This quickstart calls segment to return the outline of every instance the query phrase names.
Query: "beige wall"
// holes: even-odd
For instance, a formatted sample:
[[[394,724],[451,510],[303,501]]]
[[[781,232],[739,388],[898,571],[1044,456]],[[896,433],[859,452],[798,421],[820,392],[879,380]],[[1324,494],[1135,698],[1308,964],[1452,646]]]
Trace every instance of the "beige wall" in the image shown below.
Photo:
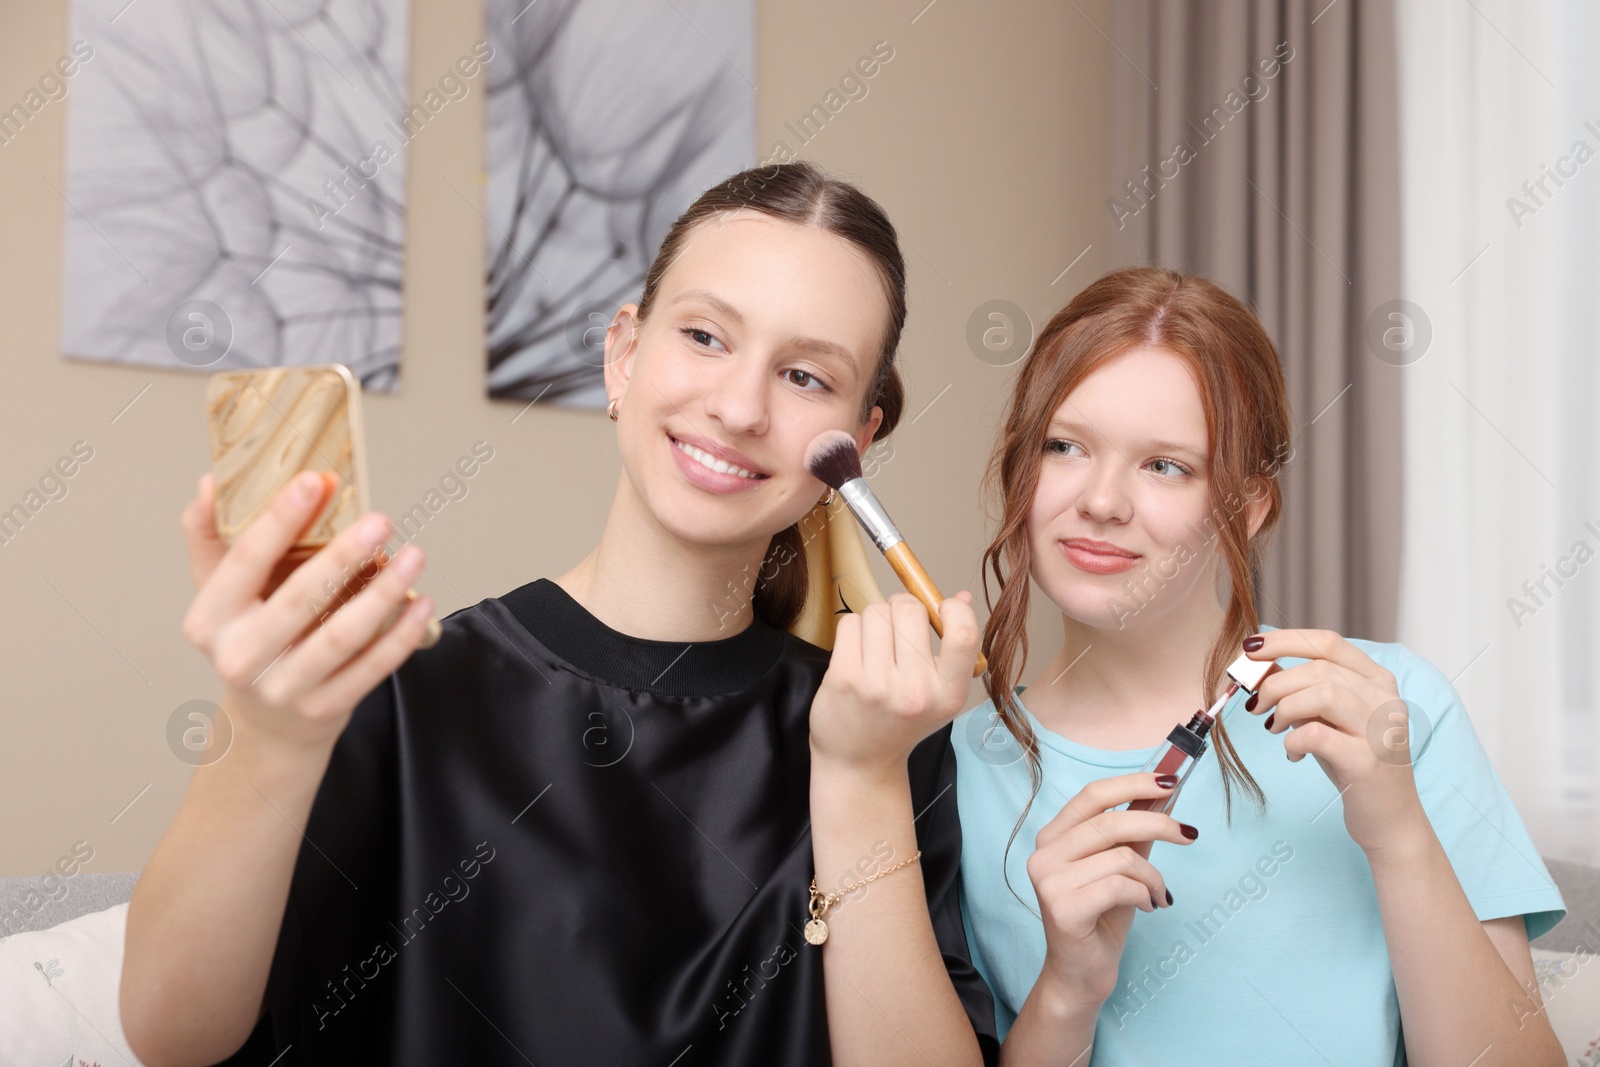
[[[759,16],[760,154],[782,138],[801,154],[859,182],[885,205],[903,234],[911,274],[911,313],[902,348],[912,414],[939,400],[895,437],[896,454],[874,483],[946,591],[975,583],[987,525],[975,506],[977,482],[1013,372],[978,361],[965,344],[966,319],[981,302],[1000,297],[1024,306],[1038,324],[1105,265],[1106,81],[1114,53],[1084,17],[1109,25],[1108,0],[980,4],[965,0],[836,0],[803,4],[761,0]],[[80,439],[94,456],[11,544],[0,546],[0,670],[0,876],[41,873],[82,839],[96,850],[88,871],[138,869],[178,805],[191,771],[167,750],[164,724],[178,704],[219,692],[205,661],[182,641],[178,626],[192,594],[177,518],[209,460],[200,406],[205,376],[63,360],[58,354],[62,200],[64,124],[71,98],[47,106],[0,154],[0,506],[10,506]],[[375,506],[393,512],[413,504],[477,438],[491,442],[496,457],[420,535],[431,561],[422,583],[445,613],[569,567],[596,538],[618,469],[611,425],[601,415],[538,407],[511,424],[520,406],[484,399],[482,338],[483,221],[449,186],[480,188],[482,97],[475,92],[412,141],[402,392],[366,398]],[[0,4],[0,105],[18,101],[67,47],[67,0]],[[415,0],[412,83],[421,88],[482,36],[480,8],[460,0]],[[783,126],[808,110],[879,39],[895,50],[863,99],[852,102],[803,148]],[[1054,621],[1037,613],[1033,633],[1048,657],[1059,637]],[[1091,241],[1095,247],[1059,282],[1051,282]]]

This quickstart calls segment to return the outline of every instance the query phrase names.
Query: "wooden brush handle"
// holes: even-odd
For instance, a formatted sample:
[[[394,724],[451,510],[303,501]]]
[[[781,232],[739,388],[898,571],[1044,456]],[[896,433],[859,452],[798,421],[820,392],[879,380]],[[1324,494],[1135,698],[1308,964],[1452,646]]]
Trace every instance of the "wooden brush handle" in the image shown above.
[[[918,598],[925,606],[933,629],[939,636],[943,637],[942,621],[939,615],[939,605],[944,598],[930,576],[905,541],[901,541],[883,553],[907,590]],[[979,677],[987,668],[986,659],[980,650],[975,663],[973,677]]]

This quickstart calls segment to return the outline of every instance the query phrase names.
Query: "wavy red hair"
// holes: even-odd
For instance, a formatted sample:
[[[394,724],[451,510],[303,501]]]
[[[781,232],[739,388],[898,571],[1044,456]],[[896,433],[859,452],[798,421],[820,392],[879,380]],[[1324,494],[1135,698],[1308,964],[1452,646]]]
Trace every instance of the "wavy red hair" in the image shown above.
[[[989,664],[984,686],[999,716],[1025,754],[1036,794],[1041,783],[1038,742],[1013,693],[1029,650],[1026,629],[1032,559],[1025,525],[1038,482],[1049,421],[1070,393],[1097,368],[1134,347],[1158,346],[1186,360],[1198,381],[1210,441],[1208,537],[1213,535],[1232,585],[1224,620],[1196,684],[1199,707],[1209,706],[1244,638],[1260,629],[1255,583],[1266,541],[1281,516],[1283,504],[1278,471],[1291,456],[1289,403],[1277,351],[1258,319],[1244,303],[1207,279],[1156,267],[1135,267],[1110,272],[1089,285],[1047,323],[1023,364],[984,481],[987,494],[1000,503],[998,531],[983,557],[984,595],[990,611],[982,642]],[[1240,788],[1262,807],[1265,795],[1244,766],[1219,719],[1212,733],[1229,813],[1233,788]],[[1265,501],[1265,516],[1252,535],[1248,502]]]

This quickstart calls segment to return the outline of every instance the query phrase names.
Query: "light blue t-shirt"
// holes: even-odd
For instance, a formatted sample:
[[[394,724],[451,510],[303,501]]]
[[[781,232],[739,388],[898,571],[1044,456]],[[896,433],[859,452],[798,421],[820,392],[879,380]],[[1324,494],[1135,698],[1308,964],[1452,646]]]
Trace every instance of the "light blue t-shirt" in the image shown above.
[[[1247,694],[1239,692],[1221,714],[1228,736],[1268,799],[1264,815],[1235,789],[1231,828],[1225,819],[1214,739],[1181,792],[1172,815],[1201,831],[1191,846],[1156,841],[1149,856],[1175,898],[1173,906],[1136,914],[1120,962],[1117,987],[1100,1011],[1090,1064],[1099,1067],[1175,1062],[1235,1065],[1305,1063],[1385,1065],[1404,1062],[1397,1000],[1369,864],[1344,827],[1342,801],[1315,759],[1288,762],[1281,737],[1242,707]],[[1039,830],[1091,780],[1138,771],[1157,750],[1107,751],[1076,744],[1029,719],[1039,741],[1044,783],[1005,860],[1007,840],[1031,793],[1027,762],[988,702],[957,719],[952,737],[958,763],[957,797],[962,828],[961,901],[972,960],[994,993],[999,1034],[1004,1038],[1042,969],[1046,946],[1035,894],[1025,867]],[[1420,800],[1480,921],[1522,914],[1530,940],[1553,928],[1565,914],[1565,905],[1475,735],[1457,693],[1439,669],[1400,644],[1351,642],[1392,673],[1411,712],[1411,753]],[[1285,669],[1306,661],[1284,657]]]

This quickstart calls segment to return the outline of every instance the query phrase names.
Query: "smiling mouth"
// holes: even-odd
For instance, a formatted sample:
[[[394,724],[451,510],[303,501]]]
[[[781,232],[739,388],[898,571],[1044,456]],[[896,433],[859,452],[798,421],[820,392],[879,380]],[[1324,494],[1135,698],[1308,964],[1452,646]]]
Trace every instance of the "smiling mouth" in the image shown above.
[[[1060,542],[1063,553],[1070,562],[1080,570],[1099,575],[1110,575],[1125,571],[1136,565],[1139,555],[1109,544],[1088,541],[1084,539],[1072,538]]]
[[[1103,542],[1098,542],[1080,538],[1069,538],[1062,543],[1068,548],[1082,553],[1101,556],[1111,559],[1137,559],[1139,554],[1123,548]]]
[[[706,452],[668,435],[674,446],[705,468],[716,473],[729,474],[752,481],[764,480],[768,475],[753,472],[713,456]]]

